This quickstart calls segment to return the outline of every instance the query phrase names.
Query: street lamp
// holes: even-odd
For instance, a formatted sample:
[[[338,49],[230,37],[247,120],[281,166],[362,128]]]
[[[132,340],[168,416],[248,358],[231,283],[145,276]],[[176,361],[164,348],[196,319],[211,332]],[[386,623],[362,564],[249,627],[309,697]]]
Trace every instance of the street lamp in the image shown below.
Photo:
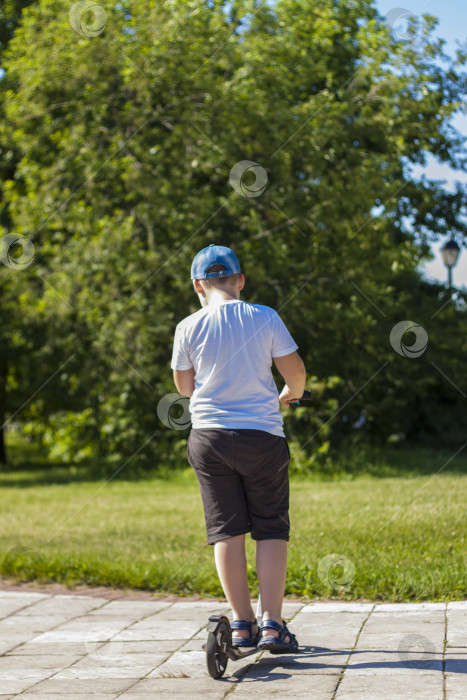
[[[451,239],[442,246],[441,251],[443,258],[444,263],[448,269],[448,281],[449,291],[451,295],[452,289],[452,269],[456,264],[459,255],[460,249],[458,245],[455,241]]]

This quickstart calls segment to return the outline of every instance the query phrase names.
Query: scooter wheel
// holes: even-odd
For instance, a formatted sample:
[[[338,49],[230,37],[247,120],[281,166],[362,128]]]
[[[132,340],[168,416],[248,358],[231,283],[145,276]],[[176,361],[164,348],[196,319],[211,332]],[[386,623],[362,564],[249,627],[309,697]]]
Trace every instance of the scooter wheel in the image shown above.
[[[217,679],[221,678],[224,674],[228,663],[228,658],[224,650],[230,643],[230,630],[224,622],[220,622],[217,626],[215,632],[209,632],[206,647],[206,656],[208,672],[212,678]]]

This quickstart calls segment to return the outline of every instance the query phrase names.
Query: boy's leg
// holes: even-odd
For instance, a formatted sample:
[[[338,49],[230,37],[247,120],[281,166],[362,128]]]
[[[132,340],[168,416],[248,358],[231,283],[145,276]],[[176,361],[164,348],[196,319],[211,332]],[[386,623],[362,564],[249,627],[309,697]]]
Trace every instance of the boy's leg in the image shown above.
[[[247,571],[247,565],[245,549],[245,535],[240,535],[216,542],[214,546],[216,566],[221,584],[232,610],[234,620],[240,620],[255,621],[255,615],[251,605]],[[232,636],[246,637],[250,636],[249,630],[234,630]]]
[[[279,539],[257,540],[256,547],[256,565],[263,612],[262,620],[273,620],[282,625],[282,608],[285,586],[287,559],[287,541]],[[263,632],[263,636],[278,636],[278,631],[267,627]],[[286,636],[285,641],[289,641],[290,637]]]
[[[264,620],[273,620],[282,626],[282,608],[285,586],[287,559],[287,544],[290,528],[288,515],[289,503],[289,483],[288,472],[290,453],[286,439],[263,431],[245,430],[239,436],[236,453],[247,499],[252,538],[256,541],[256,566]],[[263,636],[278,636],[278,631],[269,628],[263,631]]]
[[[233,443],[232,431],[224,429],[192,429],[189,437],[187,451],[188,460],[199,481],[205,516],[207,535],[207,543],[214,546],[215,561],[220,581],[233,612],[233,618],[254,621],[255,616],[251,607],[248,583],[244,533],[249,532],[249,521],[244,489],[241,477],[231,466]],[[234,630],[232,636],[250,637],[249,630]]]

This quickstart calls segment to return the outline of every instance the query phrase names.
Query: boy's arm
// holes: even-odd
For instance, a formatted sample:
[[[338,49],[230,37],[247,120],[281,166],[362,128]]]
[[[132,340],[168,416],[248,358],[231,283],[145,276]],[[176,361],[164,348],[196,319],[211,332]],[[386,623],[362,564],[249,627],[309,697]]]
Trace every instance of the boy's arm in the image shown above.
[[[195,375],[195,371],[193,367],[185,370],[174,370],[173,372],[174,382],[179,393],[184,396],[191,397],[195,389],[195,383],[194,379]]]
[[[303,394],[305,388],[306,372],[304,363],[296,351],[284,356],[272,358],[278,370],[284,379],[286,384],[279,397],[280,403],[288,407],[290,401],[294,399],[299,399]]]

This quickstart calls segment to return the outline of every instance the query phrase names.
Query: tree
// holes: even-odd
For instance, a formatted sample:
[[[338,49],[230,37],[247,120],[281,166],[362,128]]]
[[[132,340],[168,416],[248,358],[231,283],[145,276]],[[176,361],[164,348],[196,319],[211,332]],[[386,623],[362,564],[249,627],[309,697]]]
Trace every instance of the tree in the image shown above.
[[[7,458],[4,434],[4,428],[7,412],[7,387],[9,368],[18,348],[12,348],[14,333],[10,314],[15,314],[15,305],[10,292],[10,284],[4,280],[0,281],[0,297],[1,301],[0,310],[0,440],[0,463],[6,463]],[[3,77],[2,55],[20,21],[22,10],[36,0],[6,0],[0,10],[0,123],[2,122],[4,101],[3,96],[7,82]],[[2,184],[6,181],[14,179],[16,163],[16,154],[10,140],[2,140],[3,132],[0,128],[0,226],[9,227],[10,223],[6,199],[3,194]]]
[[[309,425],[293,426],[302,438],[319,429],[319,440],[340,441],[346,430],[333,416],[356,393],[347,411],[349,427],[365,406],[375,439],[386,439],[400,400],[396,388],[417,376],[417,365],[406,362],[386,373],[378,368],[395,358],[376,303],[393,323],[415,316],[432,287],[420,283],[415,267],[427,252],[427,239],[437,234],[429,212],[442,212],[446,227],[464,237],[465,190],[449,196],[436,181],[412,182],[411,167],[431,154],[457,168],[464,167],[463,139],[449,125],[465,81],[463,54],[451,61],[443,56],[443,43],[432,38],[435,20],[427,16],[412,41],[397,42],[371,4],[361,1],[280,0],[276,3],[132,0],[70,21],[69,5],[61,0],[43,0],[29,11],[6,51],[8,88],[4,128],[21,157],[14,176],[4,186],[14,230],[32,239],[39,254],[27,277],[16,278],[36,317],[42,312],[49,333],[35,355],[44,380],[61,364],[67,363],[59,396],[49,385],[28,406],[36,427],[55,454],[68,459],[93,457],[120,464],[136,453],[142,465],[179,458],[184,444],[178,431],[170,431],[158,423],[155,410],[159,398],[173,390],[169,362],[175,322],[198,308],[188,277],[193,253],[212,241],[233,246],[247,274],[246,299],[276,307],[285,318],[312,373],[327,387]],[[234,164],[249,160],[258,163],[268,184],[260,196],[247,196],[251,173],[238,181],[230,175]],[[433,426],[428,415],[411,433],[415,437]],[[463,312],[451,310],[455,327],[466,327]],[[389,397],[386,422],[380,420],[382,395]],[[419,404],[406,402],[413,427]],[[429,382],[419,393],[423,403],[434,386]],[[442,323],[438,315],[430,330],[435,338]]]
[[[15,30],[20,22],[23,9],[24,9],[37,1],[35,0],[4,0],[3,6],[0,9],[0,52],[4,52],[3,51],[14,34]]]

